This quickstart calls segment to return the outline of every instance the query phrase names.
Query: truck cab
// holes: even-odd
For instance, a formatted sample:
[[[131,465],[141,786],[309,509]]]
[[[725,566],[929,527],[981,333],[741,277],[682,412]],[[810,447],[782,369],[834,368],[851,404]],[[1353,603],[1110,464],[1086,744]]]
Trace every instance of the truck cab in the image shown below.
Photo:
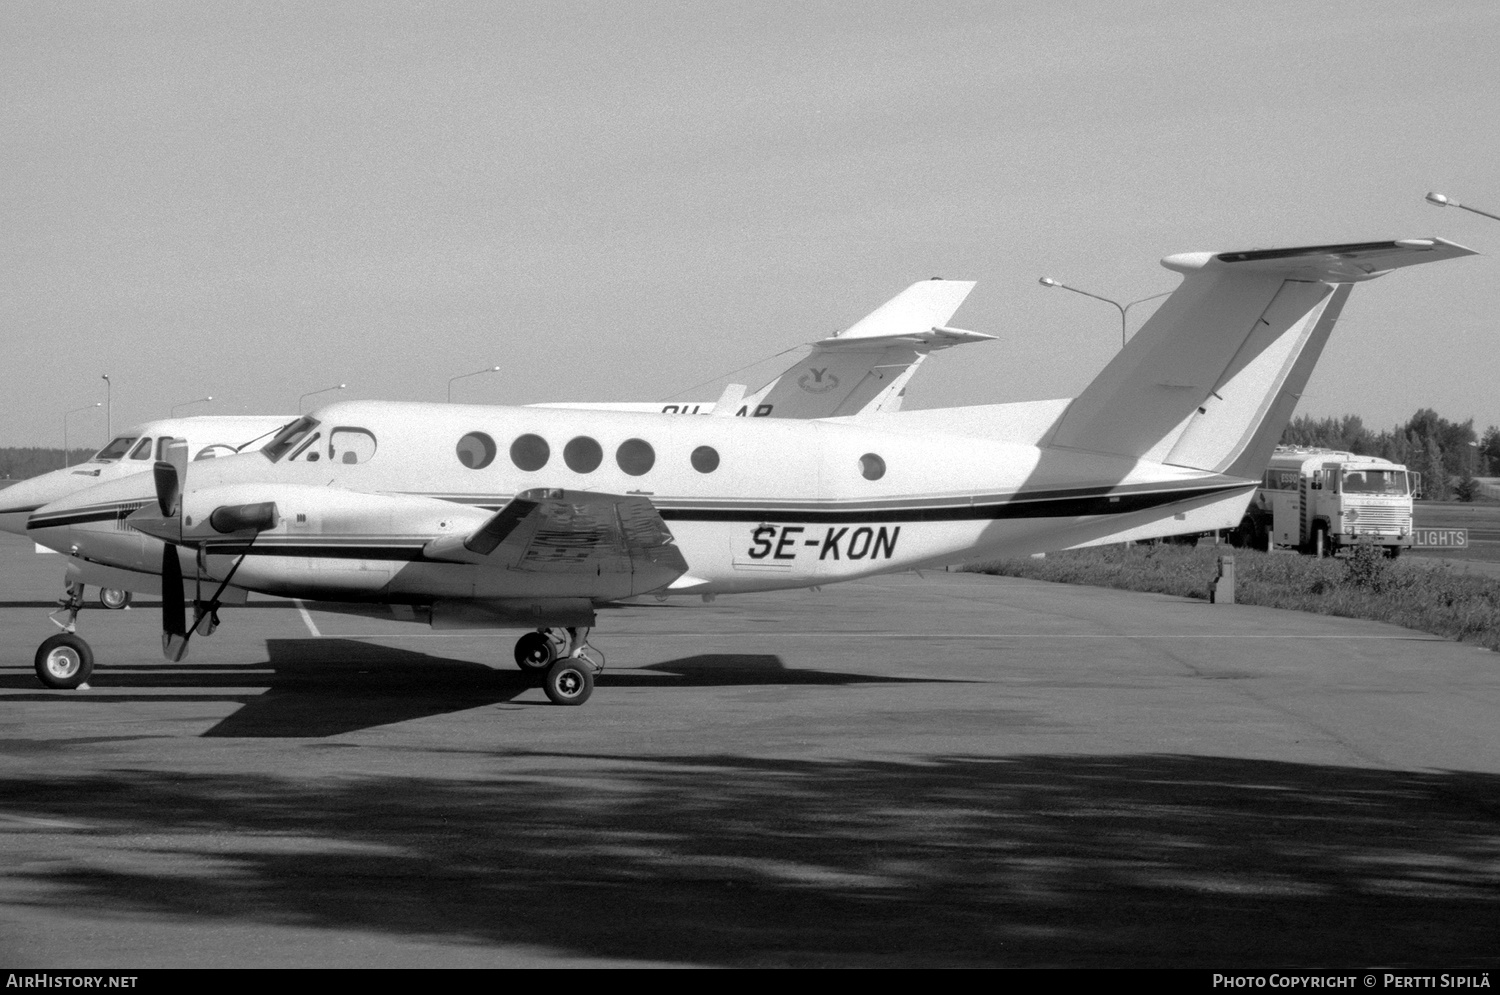
[[[1264,478],[1236,535],[1237,543],[1261,548],[1290,547],[1316,555],[1332,555],[1342,548],[1366,541],[1382,547],[1392,557],[1412,544],[1412,480],[1405,467],[1380,458],[1335,451],[1279,448],[1271,459]]]

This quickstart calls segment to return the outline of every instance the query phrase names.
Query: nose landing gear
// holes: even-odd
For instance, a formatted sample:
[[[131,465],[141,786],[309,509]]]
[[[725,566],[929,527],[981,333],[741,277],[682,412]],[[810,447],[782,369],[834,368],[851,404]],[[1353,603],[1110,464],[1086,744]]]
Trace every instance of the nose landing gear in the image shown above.
[[[35,671],[41,683],[48,688],[62,690],[85,689],[93,668],[93,656],[91,648],[82,638],[71,632],[62,632],[54,635],[43,641],[35,654]]]

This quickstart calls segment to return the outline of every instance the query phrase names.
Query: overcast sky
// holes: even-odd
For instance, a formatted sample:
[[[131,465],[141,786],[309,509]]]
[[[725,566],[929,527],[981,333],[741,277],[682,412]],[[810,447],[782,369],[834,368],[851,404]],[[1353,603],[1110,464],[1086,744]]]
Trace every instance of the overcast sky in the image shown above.
[[[216,400],[183,413],[292,413],[301,393],[346,381],[345,397],[442,400],[449,377],[497,364],[503,371],[454,384],[455,401],[655,400],[850,324],[912,282],[936,275],[979,282],[953,324],[1000,335],[1000,341],[935,355],[911,387],[908,408],[1073,396],[1119,348],[1118,315],[1110,306],[1036,284],[1042,274],[1124,302],[1176,286],[1157,260],[1170,253],[1441,235],[1487,253],[1500,243],[1500,222],[1423,203],[1429,188],[1499,214],[1500,3],[1204,3],[556,3],[2,3],[0,11],[0,445],[60,445],[64,411],[106,399],[101,373],[112,376],[117,429],[211,393]],[[1448,418],[1500,424],[1497,261],[1490,255],[1401,271],[1356,290],[1298,411],[1315,415],[1356,413],[1379,429],[1430,405]],[[71,440],[103,444],[103,409],[70,416]],[[767,364],[737,378],[756,386],[776,368]],[[687,395],[717,397],[723,378]]]

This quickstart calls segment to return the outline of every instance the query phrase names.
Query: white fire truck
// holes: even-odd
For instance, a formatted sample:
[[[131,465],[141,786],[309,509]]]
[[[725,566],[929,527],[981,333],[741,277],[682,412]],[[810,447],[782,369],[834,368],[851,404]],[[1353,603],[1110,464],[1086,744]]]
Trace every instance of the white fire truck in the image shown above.
[[[1323,449],[1278,447],[1269,463],[1261,487],[1257,490],[1238,529],[1231,534],[1231,544],[1269,550],[1282,545],[1320,556],[1335,554],[1342,547],[1365,541],[1382,547],[1391,558],[1413,544],[1413,491],[1420,487],[1420,477],[1404,467],[1381,458]]]

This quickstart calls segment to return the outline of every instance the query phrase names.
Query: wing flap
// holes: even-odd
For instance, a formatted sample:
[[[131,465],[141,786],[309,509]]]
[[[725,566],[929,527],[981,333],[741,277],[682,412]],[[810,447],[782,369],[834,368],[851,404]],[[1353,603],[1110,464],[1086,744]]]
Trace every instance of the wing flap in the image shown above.
[[[471,563],[496,570],[547,575],[549,589],[556,589],[559,580],[572,587],[576,597],[621,597],[650,592],[669,584],[689,569],[661,515],[646,496],[535,488],[520,494],[468,536],[448,536],[432,540],[423,549],[428,559]]]

